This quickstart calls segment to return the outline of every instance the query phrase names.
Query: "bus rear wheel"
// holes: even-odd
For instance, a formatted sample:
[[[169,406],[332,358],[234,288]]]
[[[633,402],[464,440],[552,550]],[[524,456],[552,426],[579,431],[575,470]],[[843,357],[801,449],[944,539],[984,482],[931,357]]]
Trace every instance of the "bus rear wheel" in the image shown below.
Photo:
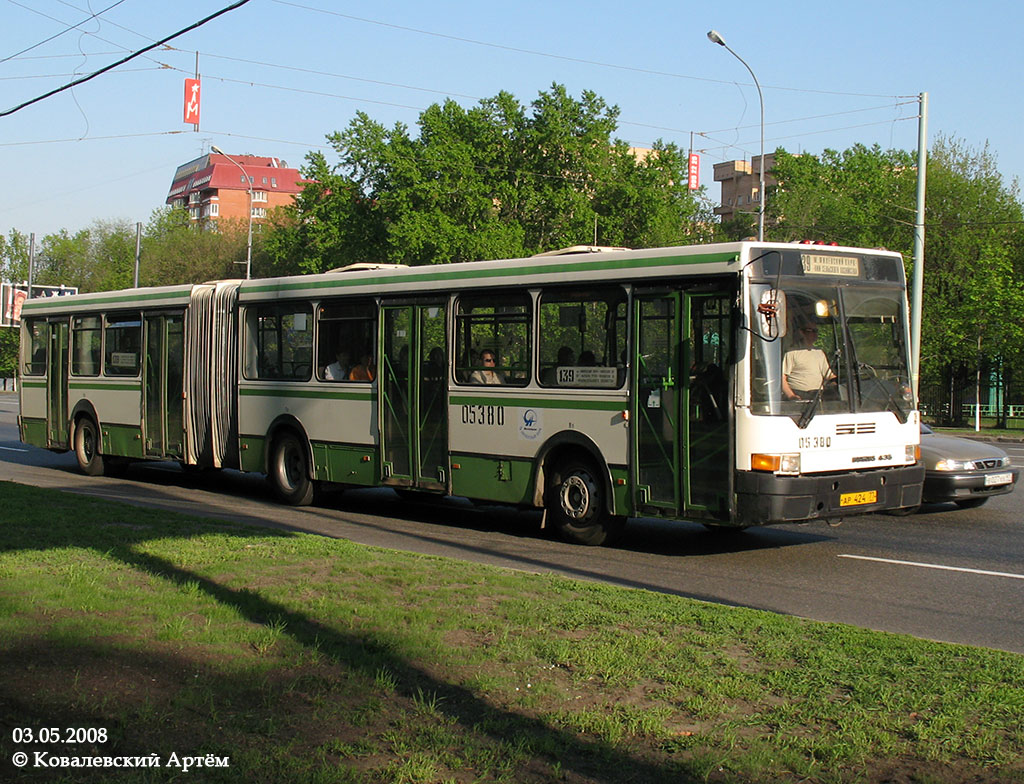
[[[306,449],[302,439],[291,431],[282,434],[274,439],[269,469],[269,477],[277,497],[284,503],[295,506],[303,506],[311,503],[314,493],[314,485],[309,475],[309,463]]]
[[[603,485],[597,473],[589,463],[576,459],[560,464],[552,476],[546,496],[546,505],[549,518],[560,535],[568,542],[592,546],[611,543],[621,533],[626,519],[608,513]]]
[[[99,431],[97,426],[90,417],[84,416],[78,420],[75,428],[74,445],[75,454],[80,470],[88,476],[99,476],[104,474],[104,461],[100,451],[100,444]]]

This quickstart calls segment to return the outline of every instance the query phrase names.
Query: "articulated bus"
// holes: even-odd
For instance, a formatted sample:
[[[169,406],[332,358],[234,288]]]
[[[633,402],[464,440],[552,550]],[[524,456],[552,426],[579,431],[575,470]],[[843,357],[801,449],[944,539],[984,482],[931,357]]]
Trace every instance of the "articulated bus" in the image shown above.
[[[55,450],[73,450],[82,471],[94,475],[129,461],[152,460],[265,473],[282,502],[310,504],[316,485],[390,486],[404,493],[452,495],[543,510],[542,521],[570,541],[596,545],[613,539],[628,517],[652,516],[734,528],[822,519],[915,506],[920,502],[919,417],[910,385],[906,286],[902,257],[892,252],[833,246],[746,242],[643,250],[580,248],[530,258],[416,267],[360,264],[316,275],[137,289],[28,301],[23,308],[19,429],[23,442]],[[791,396],[789,351],[814,349],[822,377],[816,388]]]

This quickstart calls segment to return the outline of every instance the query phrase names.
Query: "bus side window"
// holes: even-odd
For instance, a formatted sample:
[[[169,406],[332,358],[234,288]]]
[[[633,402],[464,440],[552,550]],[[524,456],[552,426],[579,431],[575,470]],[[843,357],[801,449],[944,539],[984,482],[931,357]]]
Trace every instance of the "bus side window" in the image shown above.
[[[139,313],[121,315],[107,316],[104,321],[105,343],[105,351],[104,374],[108,376],[138,376],[141,367],[142,327],[141,317]]]
[[[463,384],[489,384],[511,386],[525,386],[530,381],[531,347],[531,304],[529,294],[521,293],[466,294],[460,297],[456,311],[456,378]]]
[[[541,369],[540,382],[541,386],[608,389],[621,387],[625,377],[624,366],[618,367],[619,358],[625,356],[627,328],[625,291],[619,285],[588,290],[550,289],[542,292],[539,305],[540,335],[538,349]]]
[[[99,316],[77,316],[72,319],[71,344],[71,357],[70,370],[72,375],[81,376],[98,376],[100,372],[101,348],[101,321]]]
[[[246,372],[248,378],[306,380],[310,377],[312,350],[313,320],[310,306],[306,303],[258,304],[247,311],[248,336]]]
[[[33,319],[25,322],[22,333],[22,342],[21,355],[23,359],[23,374],[35,376],[44,375],[46,371],[47,345],[47,329],[46,322],[41,319]]]
[[[361,381],[368,382],[375,376],[374,347],[376,336],[376,303],[372,301],[335,300],[322,302],[317,309],[318,330],[316,367],[318,380],[332,382]]]

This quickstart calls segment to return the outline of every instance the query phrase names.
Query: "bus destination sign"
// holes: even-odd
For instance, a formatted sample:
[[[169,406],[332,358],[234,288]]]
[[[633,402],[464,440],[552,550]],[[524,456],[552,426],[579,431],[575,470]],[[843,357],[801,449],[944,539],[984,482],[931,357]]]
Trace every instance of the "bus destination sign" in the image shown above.
[[[815,275],[832,275],[858,277],[860,273],[859,266],[859,259],[852,257],[819,254],[801,253],[801,260],[804,273]]]

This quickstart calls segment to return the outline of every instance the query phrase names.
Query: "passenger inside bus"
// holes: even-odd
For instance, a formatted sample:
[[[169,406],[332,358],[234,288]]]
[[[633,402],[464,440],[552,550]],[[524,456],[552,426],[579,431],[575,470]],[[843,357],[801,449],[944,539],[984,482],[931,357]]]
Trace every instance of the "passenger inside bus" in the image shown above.
[[[445,377],[445,361],[444,350],[436,346],[430,350],[427,361],[424,366],[423,373],[424,379],[431,381],[443,381]]]
[[[324,371],[324,379],[331,381],[343,381],[349,378],[351,362],[348,352],[340,348],[336,352],[335,357],[335,361],[329,364]]]
[[[501,372],[494,369],[496,364],[496,355],[494,351],[490,349],[482,349],[480,356],[481,362],[485,368],[473,371],[470,377],[470,383],[491,385],[502,384],[504,380]]]
[[[351,369],[348,379],[352,381],[373,381],[375,377],[376,371],[372,356],[368,353],[364,353],[361,358],[360,363]]]

